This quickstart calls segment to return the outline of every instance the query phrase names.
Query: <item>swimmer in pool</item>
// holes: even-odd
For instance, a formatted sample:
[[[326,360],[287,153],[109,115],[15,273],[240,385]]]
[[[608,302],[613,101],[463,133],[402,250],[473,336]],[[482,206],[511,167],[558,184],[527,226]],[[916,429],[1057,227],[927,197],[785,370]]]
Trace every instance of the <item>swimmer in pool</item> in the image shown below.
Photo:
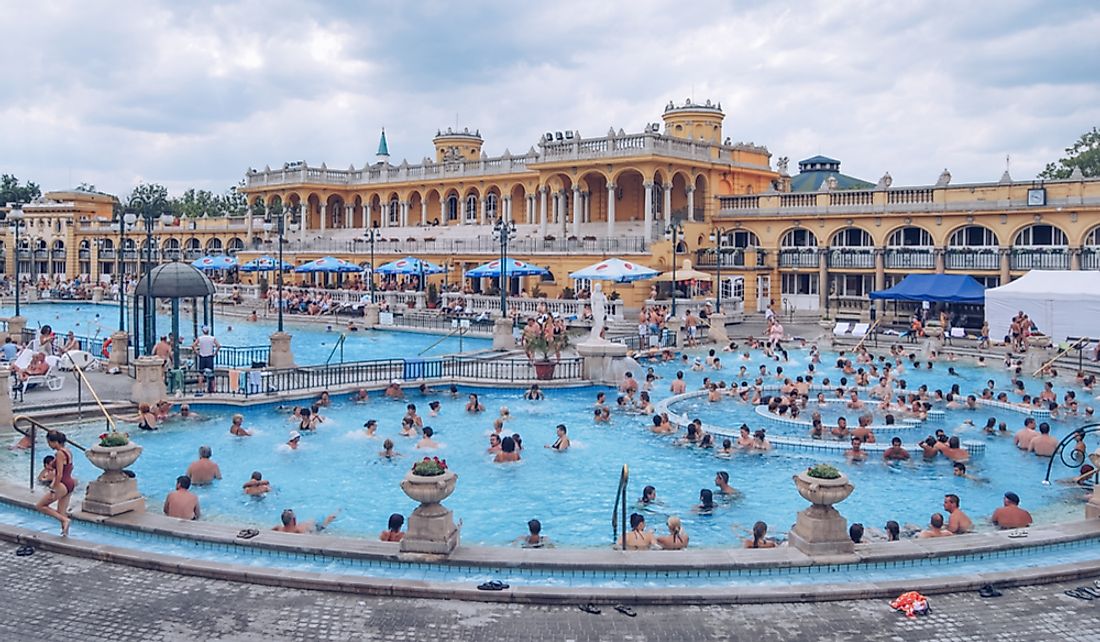
[[[552,445],[547,445],[545,446],[558,452],[563,452],[570,447],[570,441],[567,435],[567,427],[563,424],[558,424],[556,428],[557,439]]]

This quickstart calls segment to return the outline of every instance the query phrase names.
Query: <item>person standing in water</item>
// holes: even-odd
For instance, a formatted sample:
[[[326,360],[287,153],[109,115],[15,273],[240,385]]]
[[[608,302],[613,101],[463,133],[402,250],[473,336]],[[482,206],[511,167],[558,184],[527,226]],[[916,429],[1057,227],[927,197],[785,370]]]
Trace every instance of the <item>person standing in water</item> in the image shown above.
[[[76,486],[76,480],[72,477],[73,463],[72,455],[66,446],[67,438],[63,432],[52,430],[47,433],[47,445],[55,451],[54,460],[55,475],[49,490],[36,504],[36,509],[60,522],[62,536],[67,536],[71,520],[68,516],[68,510],[71,494]],[[50,506],[56,502],[56,509]]]

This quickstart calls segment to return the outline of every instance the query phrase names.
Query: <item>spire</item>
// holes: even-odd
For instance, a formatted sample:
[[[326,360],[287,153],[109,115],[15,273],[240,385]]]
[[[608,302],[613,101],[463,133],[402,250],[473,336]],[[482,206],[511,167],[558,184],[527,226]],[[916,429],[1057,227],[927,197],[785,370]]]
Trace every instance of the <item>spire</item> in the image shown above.
[[[377,151],[376,156],[380,159],[388,159],[389,155],[387,142],[384,128],[383,127],[381,134]]]

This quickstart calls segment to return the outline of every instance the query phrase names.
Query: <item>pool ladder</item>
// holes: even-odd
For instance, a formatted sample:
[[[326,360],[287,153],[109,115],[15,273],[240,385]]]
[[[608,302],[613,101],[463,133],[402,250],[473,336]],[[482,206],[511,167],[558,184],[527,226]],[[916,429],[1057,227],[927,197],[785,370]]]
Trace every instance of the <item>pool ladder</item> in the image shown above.
[[[627,520],[627,488],[629,477],[629,472],[628,465],[624,464],[622,468],[615,497],[615,504],[612,513],[613,541],[619,541],[620,529],[620,521],[621,523],[621,542],[622,550],[626,550],[627,546],[626,540],[626,536],[629,524]]]

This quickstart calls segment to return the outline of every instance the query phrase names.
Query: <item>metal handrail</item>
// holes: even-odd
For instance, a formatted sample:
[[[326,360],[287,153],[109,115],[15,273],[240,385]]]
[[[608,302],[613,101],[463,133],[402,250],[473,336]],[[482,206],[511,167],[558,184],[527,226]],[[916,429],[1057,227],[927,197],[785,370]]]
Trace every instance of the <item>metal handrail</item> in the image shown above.
[[[69,361],[78,377],[78,385],[81,380],[87,386],[93,397],[98,407],[106,419],[109,430],[113,432],[117,431],[117,426],[113,417],[108,411],[81,367],[70,357]],[[63,354],[62,358],[66,357]]]
[[[338,339],[333,346],[328,357],[326,358],[325,365],[329,365],[333,356],[339,347],[340,353],[340,363],[344,362],[343,348],[346,337],[346,333],[341,333]]]
[[[615,499],[615,503],[612,514],[613,537],[616,541],[619,537],[619,519],[621,510],[621,534],[622,550],[627,550],[626,536],[628,528],[627,515],[627,486],[629,478],[629,472],[628,465],[624,464],[622,468]]]
[[[430,345],[426,348],[419,352],[417,356],[421,356],[439,345],[447,339],[457,335],[461,338],[469,330],[468,326],[463,326],[460,322],[459,326]],[[460,342],[459,351],[462,352],[462,347]]]
[[[1076,450],[1070,450],[1070,460],[1066,460],[1066,445],[1073,441],[1077,433],[1087,434],[1100,432],[1100,423],[1093,423],[1081,427],[1075,430],[1063,438],[1056,447],[1049,459],[1048,466],[1043,482],[1045,484],[1050,484],[1050,476],[1056,456],[1068,467],[1072,468],[1076,468],[1084,463],[1084,456],[1080,461],[1076,461]],[[1100,474],[1100,470],[1096,470],[1089,474]]]
[[[1045,369],[1051,365],[1060,358],[1064,356],[1074,349],[1082,350],[1085,345],[1086,347],[1091,340],[1087,337],[1080,337],[1074,343],[1070,344],[1064,349],[1062,350],[1054,357],[1045,363],[1031,375],[1033,376],[1037,376]]]

